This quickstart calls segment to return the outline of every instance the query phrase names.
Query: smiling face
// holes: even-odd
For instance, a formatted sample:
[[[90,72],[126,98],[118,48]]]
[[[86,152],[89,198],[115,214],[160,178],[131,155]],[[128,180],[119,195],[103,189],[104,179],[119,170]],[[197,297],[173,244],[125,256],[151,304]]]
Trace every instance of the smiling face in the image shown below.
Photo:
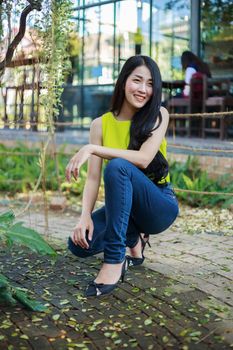
[[[132,110],[136,111],[144,106],[150,99],[153,93],[153,88],[152,77],[149,69],[144,65],[142,65],[133,70],[131,74],[129,76],[126,81],[125,88],[125,102],[130,106]]]

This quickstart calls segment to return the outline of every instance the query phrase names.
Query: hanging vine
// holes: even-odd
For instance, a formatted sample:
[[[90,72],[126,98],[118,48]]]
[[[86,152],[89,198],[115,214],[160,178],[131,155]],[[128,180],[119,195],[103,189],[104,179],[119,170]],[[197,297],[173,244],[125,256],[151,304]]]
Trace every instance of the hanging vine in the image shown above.
[[[44,194],[45,222],[46,224],[45,231],[48,227],[48,218],[47,201],[45,181],[46,165],[46,154],[50,141],[52,141],[54,153],[54,158],[58,184],[60,190],[60,181],[58,167],[58,163],[56,151],[55,132],[54,122],[59,113],[59,108],[61,105],[61,97],[65,77],[68,73],[70,68],[70,63],[67,50],[69,36],[71,29],[71,22],[72,4],[71,0],[51,0],[47,4],[48,16],[44,16],[43,47],[43,54],[42,58],[44,65],[42,87],[47,93],[41,96],[41,102],[44,108],[44,119],[48,126],[49,135],[46,145],[42,147],[40,159],[40,165],[42,174],[42,186]]]
[[[49,125],[49,129],[52,134],[54,133],[54,119],[58,117],[61,96],[63,88],[64,79],[70,68],[70,63],[67,51],[68,39],[71,28],[71,24],[72,2],[69,0],[50,0],[49,8],[47,7],[50,15],[44,17],[43,45],[43,60],[45,64],[43,72],[44,77],[42,83],[42,88],[46,90],[46,95],[41,95],[41,102],[44,108],[45,118]]]
[[[55,147],[55,131],[54,122],[59,113],[59,108],[61,105],[61,95],[63,90],[63,86],[66,74],[68,74],[70,67],[70,63],[67,49],[68,43],[68,39],[71,29],[72,0],[51,0],[48,2],[43,2],[42,12],[42,16],[36,20],[35,26],[40,34],[42,43],[42,48],[40,57],[42,76],[42,90],[43,92],[40,97],[40,103],[43,108],[43,120],[48,126],[49,133],[46,142],[42,145],[40,153],[39,165],[41,170],[40,179],[36,186],[37,188],[42,180],[42,186],[44,194],[46,230],[48,225],[47,201],[45,184],[46,162],[46,153],[51,141],[53,141],[54,149],[54,157],[56,168],[58,184],[59,182],[58,165]],[[19,215],[21,215],[30,206],[31,200],[30,200],[27,206]]]
[[[34,193],[42,180],[42,187],[44,192],[46,229],[48,225],[46,189],[45,187],[46,159],[46,152],[51,139],[54,137],[54,119],[58,114],[63,83],[65,75],[68,69],[68,57],[66,48],[68,43],[68,38],[70,25],[71,9],[72,4],[70,0],[51,0],[45,4],[41,16],[38,15],[37,23],[41,22],[37,28],[42,30],[40,30],[43,40],[43,50],[42,59],[44,67],[44,78],[42,83],[47,95],[42,96],[41,101],[44,107],[46,121],[49,123],[49,134],[45,144],[42,148],[39,161],[40,171],[40,175],[33,191]],[[5,238],[11,245],[14,240],[19,241],[35,250],[52,254],[56,254],[37,233],[18,224],[13,225],[12,222],[15,216],[9,212],[0,216],[0,233],[1,239]],[[30,309],[36,311],[45,311],[44,306],[39,303],[30,300],[25,293],[16,288],[12,287],[9,282],[4,276],[0,274],[0,300],[5,304],[15,305],[17,299]],[[9,37],[9,44],[5,58],[0,64],[0,74],[4,72],[6,66],[12,59],[15,49],[24,36],[26,28],[26,20],[29,13],[34,9],[41,10],[41,0],[28,0],[29,4],[23,11],[20,18],[20,27],[18,33],[11,42]],[[0,0],[0,40],[3,34],[3,27],[2,23],[3,11],[3,1]],[[21,215],[30,205],[32,199],[32,195],[25,209],[16,216]]]

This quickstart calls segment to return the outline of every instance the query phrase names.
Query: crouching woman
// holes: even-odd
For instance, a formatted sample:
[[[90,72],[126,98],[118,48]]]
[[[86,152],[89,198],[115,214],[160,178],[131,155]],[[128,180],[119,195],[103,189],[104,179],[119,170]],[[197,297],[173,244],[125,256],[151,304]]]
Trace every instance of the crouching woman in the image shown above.
[[[128,266],[138,265],[144,262],[144,249],[150,235],[162,232],[172,224],[178,215],[178,203],[171,185],[166,156],[166,145],[165,134],[167,129],[169,118],[167,110],[161,106],[161,99],[162,85],[160,72],[156,63],[148,56],[136,55],[126,61],[119,75],[114,91],[110,111],[92,122],[90,130],[90,143],[81,148],[72,158],[66,167],[66,177],[69,182],[72,176],[77,179],[82,165],[88,160],[88,172],[83,194],[81,217],[69,239],[69,248],[74,255],[85,258],[103,252],[104,256],[104,262],[96,278],[87,286],[86,296],[96,296],[110,293],[116,287],[119,280],[123,279]],[[104,172],[105,200],[104,206],[97,210],[93,211],[98,194],[101,178],[103,159],[106,165]],[[126,247],[130,249],[126,257]]]

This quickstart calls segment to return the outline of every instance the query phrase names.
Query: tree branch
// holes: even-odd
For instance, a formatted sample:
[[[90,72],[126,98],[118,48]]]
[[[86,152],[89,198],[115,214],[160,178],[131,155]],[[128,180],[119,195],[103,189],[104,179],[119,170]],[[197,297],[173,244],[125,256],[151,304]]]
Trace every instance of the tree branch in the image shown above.
[[[35,9],[39,11],[41,10],[41,1],[37,1],[29,0],[30,5],[29,5],[25,8],[21,14],[20,19],[20,24],[18,33],[16,35],[10,44],[7,50],[5,58],[1,63],[0,61],[0,75],[2,74],[5,68],[11,61],[15,50],[18,45],[24,36],[25,35],[26,25],[26,20],[28,15],[31,11]]]
[[[3,27],[2,18],[3,7],[2,3],[3,5],[3,0],[0,0],[0,41],[3,33]]]

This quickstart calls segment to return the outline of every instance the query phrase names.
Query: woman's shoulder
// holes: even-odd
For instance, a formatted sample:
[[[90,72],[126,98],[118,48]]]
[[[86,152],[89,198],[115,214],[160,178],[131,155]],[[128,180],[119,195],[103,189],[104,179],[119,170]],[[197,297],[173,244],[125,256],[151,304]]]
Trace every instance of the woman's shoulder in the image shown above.
[[[91,128],[101,128],[102,126],[102,116],[100,117],[98,117],[94,119],[91,123]]]
[[[169,113],[167,109],[165,107],[161,106],[160,109],[160,113],[161,111],[162,118],[166,118],[169,119]]]
[[[194,70],[198,71],[198,65],[192,62],[193,63],[189,63],[186,69],[191,68],[196,69]]]
[[[90,137],[91,143],[102,144],[102,122],[101,117],[97,117],[99,118],[95,118],[91,123],[90,128]]]
[[[102,115],[101,116],[96,118],[92,121],[91,126],[93,125],[93,127],[98,127],[100,128],[105,125],[106,122],[110,119],[111,119],[110,117],[112,116],[112,112],[108,111],[110,112],[107,112]]]
[[[95,118],[91,123],[90,129],[102,133],[102,128],[105,128],[107,121],[111,117],[112,113],[113,112],[109,112],[111,111],[105,113],[99,117]]]
[[[168,123],[169,119],[169,115],[168,111],[165,107],[161,106],[160,108],[160,112],[162,117],[162,121],[161,123],[162,125],[166,125]],[[155,123],[154,128],[158,127],[159,123],[159,118],[157,118]]]
[[[190,76],[198,71],[198,69],[193,66],[190,66],[186,68],[185,72],[186,76],[189,75],[190,75]]]

